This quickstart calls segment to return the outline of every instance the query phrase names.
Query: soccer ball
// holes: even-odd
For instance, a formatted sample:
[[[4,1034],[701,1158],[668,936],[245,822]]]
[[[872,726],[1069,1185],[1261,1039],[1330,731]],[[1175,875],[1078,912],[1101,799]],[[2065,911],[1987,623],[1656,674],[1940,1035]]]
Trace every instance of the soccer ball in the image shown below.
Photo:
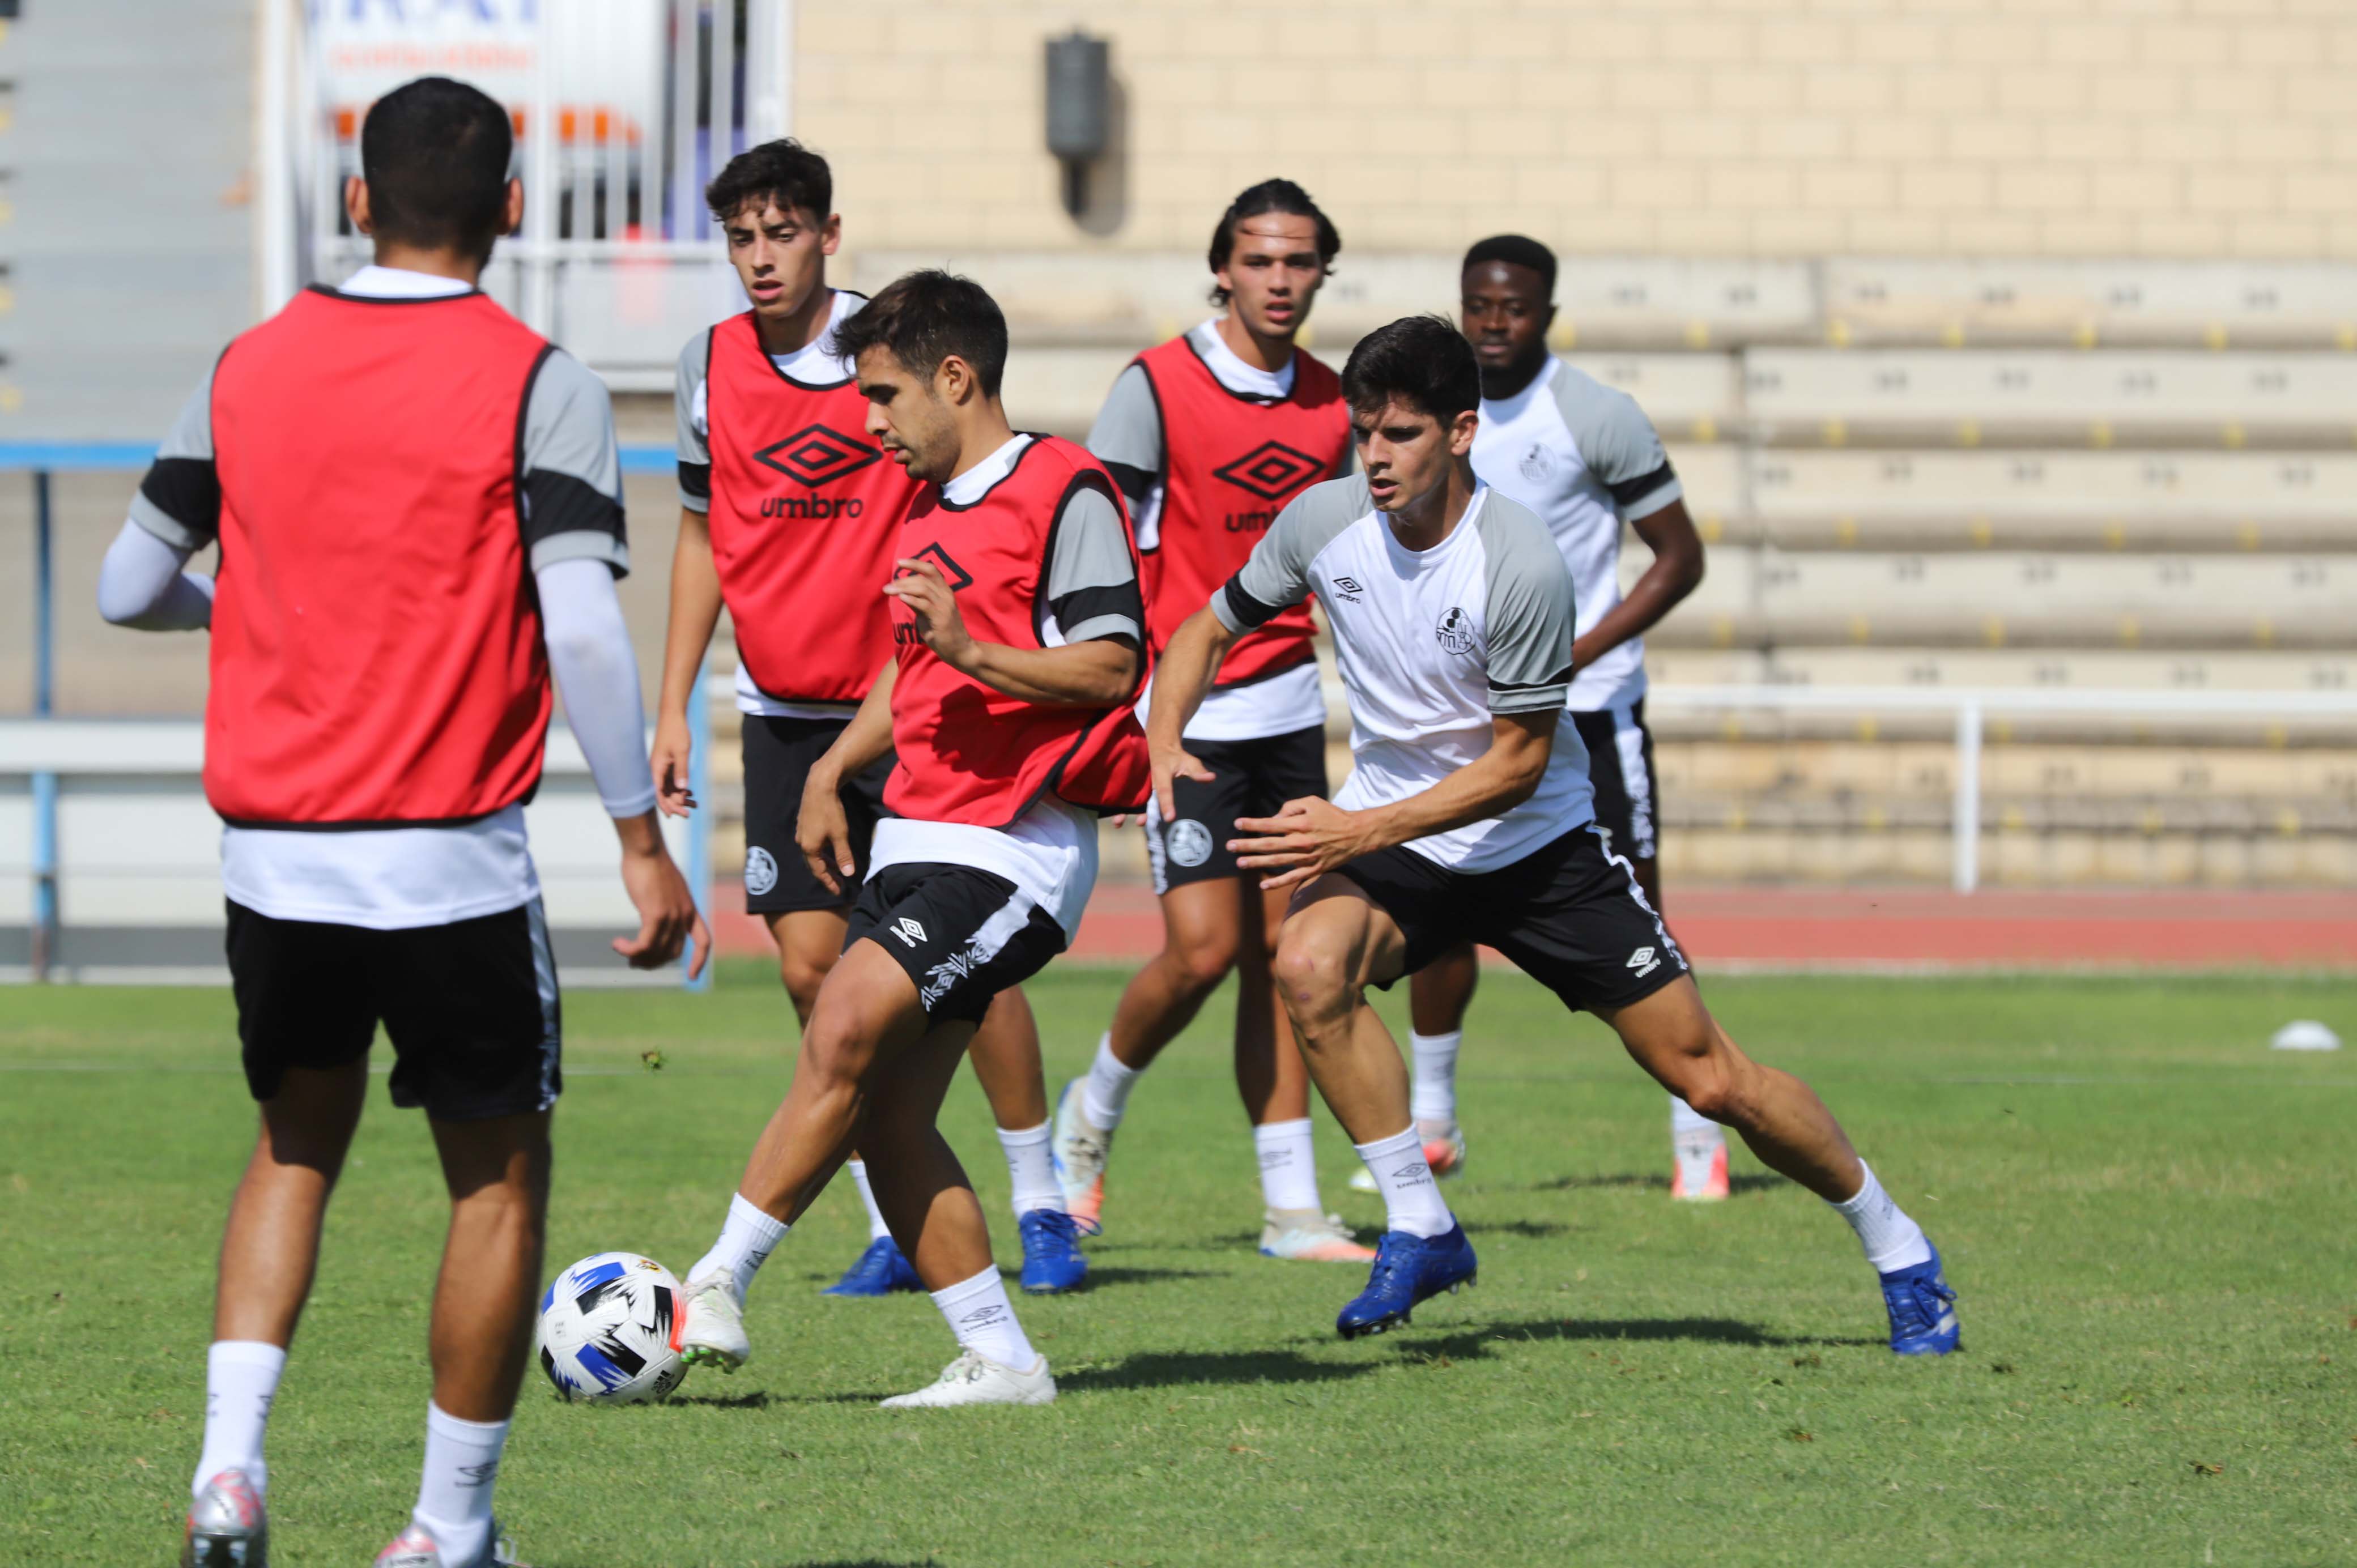
[[[562,1400],[619,1404],[663,1400],[685,1377],[688,1368],[680,1352],[683,1326],[678,1281],[662,1264],[636,1254],[611,1251],[587,1257],[561,1273],[544,1294],[535,1332],[535,1349],[541,1365]]]

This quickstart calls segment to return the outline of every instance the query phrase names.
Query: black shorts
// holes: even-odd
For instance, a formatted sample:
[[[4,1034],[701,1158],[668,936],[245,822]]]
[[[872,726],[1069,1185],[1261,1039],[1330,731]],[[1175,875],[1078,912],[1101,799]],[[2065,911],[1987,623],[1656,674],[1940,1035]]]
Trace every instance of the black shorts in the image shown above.
[[[1242,741],[1187,741],[1186,746],[1215,777],[1210,782],[1183,779],[1174,780],[1174,821],[1164,822],[1156,805],[1148,803],[1146,824],[1154,891],[1157,897],[1189,883],[1249,875],[1239,870],[1234,854],[1227,848],[1237,817],[1271,817],[1289,800],[1328,794],[1323,726],[1312,726],[1283,735]]]
[[[1607,854],[1600,832],[1590,825],[1567,832],[1507,866],[1470,874],[1444,867],[1404,846],[1394,846],[1343,865],[1338,873],[1359,885],[1397,923],[1407,940],[1404,973],[1413,973],[1468,940],[1494,947],[1576,1010],[1620,1007],[1640,1000],[1690,972],[1686,961],[1639,888],[1626,860]]]
[[[856,871],[843,893],[830,892],[811,872],[795,839],[806,776],[850,721],[748,715],[742,717],[746,841],[744,876],[748,913],[765,915],[819,909],[846,910],[853,905],[859,878],[865,877],[875,824],[888,814],[882,795],[894,764],[889,753],[863,771],[844,780],[838,791],[848,821]]]
[[[1597,825],[1605,833],[1609,852],[1634,860],[1650,860],[1658,856],[1657,808],[1652,737],[1645,721],[1642,698],[1633,703],[1590,712],[1574,712],[1571,716],[1588,753]]]
[[[562,1089],[560,1002],[544,914],[536,899],[517,908],[442,925],[392,930],[276,918],[229,901],[227,946],[248,1088],[258,1101],[275,1096],[287,1069],[333,1069],[367,1055],[381,1020],[396,1055],[389,1088],[396,1106],[421,1107],[436,1120],[461,1122],[549,1110]]]
[[[885,866],[866,881],[849,915],[845,950],[862,939],[873,940],[897,961],[919,989],[920,1004],[931,1021],[981,1021],[995,995],[1033,976],[1067,946],[1067,935],[1051,916],[1005,877],[973,867],[944,863],[909,863]]]

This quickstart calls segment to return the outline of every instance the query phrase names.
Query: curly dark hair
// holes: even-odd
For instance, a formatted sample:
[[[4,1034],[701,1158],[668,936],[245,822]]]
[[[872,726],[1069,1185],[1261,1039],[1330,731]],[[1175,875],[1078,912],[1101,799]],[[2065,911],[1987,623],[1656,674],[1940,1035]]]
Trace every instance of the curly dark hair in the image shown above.
[[[716,220],[725,222],[751,204],[756,209],[771,202],[785,210],[802,209],[823,222],[832,212],[832,173],[826,158],[789,136],[759,145],[732,158],[706,188],[704,197]]]

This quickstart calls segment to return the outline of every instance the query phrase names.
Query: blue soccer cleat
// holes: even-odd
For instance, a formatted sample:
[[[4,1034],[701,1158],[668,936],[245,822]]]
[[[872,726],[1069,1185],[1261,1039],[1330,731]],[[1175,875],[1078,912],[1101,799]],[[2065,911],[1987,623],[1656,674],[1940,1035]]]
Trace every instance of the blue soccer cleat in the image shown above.
[[[1953,1306],[1956,1293],[1943,1281],[1941,1256],[1934,1246],[1927,1262],[1879,1275],[1889,1320],[1891,1351],[1903,1356],[1943,1355],[1959,1348],[1961,1326]]]
[[[1460,1224],[1437,1238],[1421,1238],[1404,1231],[1386,1231],[1381,1238],[1367,1288],[1338,1316],[1337,1329],[1344,1339],[1382,1332],[1410,1322],[1413,1307],[1430,1297],[1476,1282],[1478,1262]]]
[[[919,1291],[923,1288],[917,1273],[891,1237],[875,1238],[859,1258],[835,1284],[825,1289],[823,1294],[845,1297],[877,1297],[896,1293]]]
[[[1071,1216],[1061,1210],[1034,1208],[1017,1217],[1024,1254],[1019,1283],[1026,1293],[1037,1294],[1058,1294],[1077,1288],[1086,1278],[1088,1264],[1077,1245],[1078,1228]]]

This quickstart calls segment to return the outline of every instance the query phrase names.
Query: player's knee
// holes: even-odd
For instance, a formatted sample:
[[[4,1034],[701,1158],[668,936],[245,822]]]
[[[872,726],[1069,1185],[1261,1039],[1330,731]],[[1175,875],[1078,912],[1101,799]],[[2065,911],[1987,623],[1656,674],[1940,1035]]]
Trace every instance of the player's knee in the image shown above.
[[[1199,936],[1171,942],[1168,954],[1182,983],[1190,990],[1204,994],[1217,987],[1237,963],[1237,943],[1232,934]]]
[[[819,991],[832,967],[832,962],[819,961],[806,955],[795,952],[785,952],[780,954],[780,972],[782,983],[801,1016],[808,1019],[815,1006]]]
[[[1274,978],[1289,1004],[1315,1009],[1331,1004],[1347,991],[1352,965],[1351,944],[1339,933],[1288,926],[1279,943],[1273,967]]]

